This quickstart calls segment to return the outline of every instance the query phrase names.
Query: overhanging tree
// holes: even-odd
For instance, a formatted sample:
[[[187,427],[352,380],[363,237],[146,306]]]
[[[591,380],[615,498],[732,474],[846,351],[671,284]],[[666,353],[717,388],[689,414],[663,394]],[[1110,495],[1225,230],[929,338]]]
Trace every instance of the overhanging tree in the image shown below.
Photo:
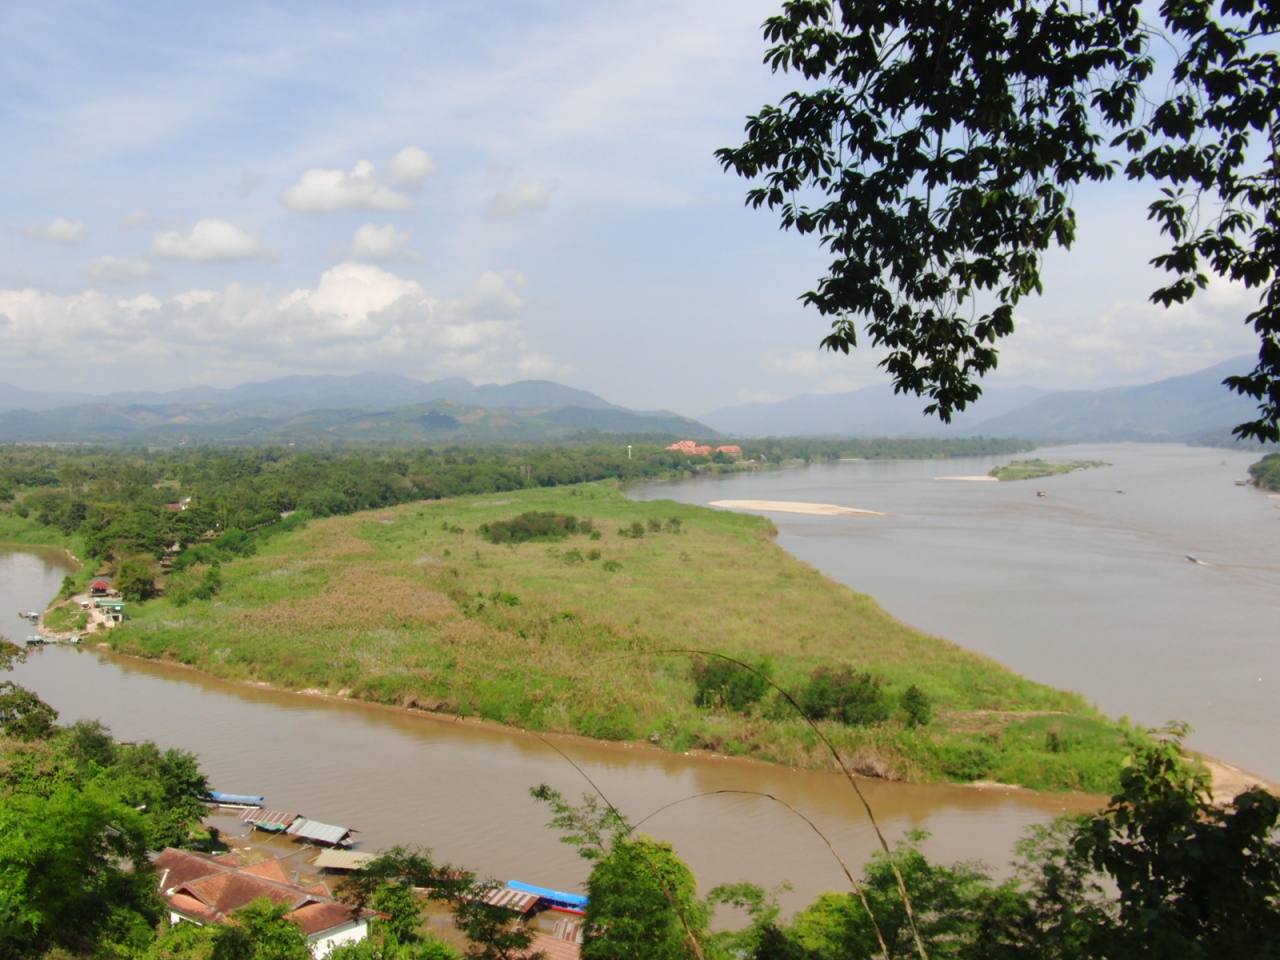
[[[1253,373],[1225,381],[1230,388],[1258,401],[1259,417],[1236,428],[1237,435],[1280,442],[1280,216],[1275,205],[1280,192],[1280,59],[1273,42],[1280,25],[1280,6],[1265,0],[1165,0],[1153,24],[1135,0],[789,0],[765,23],[766,63],[775,71],[799,73],[808,85],[748,119],[746,143],[716,152],[725,169],[761,181],[748,192],[748,204],[778,210],[784,227],[817,236],[833,256],[829,271],[802,299],[833,320],[823,346],[846,353],[857,345],[860,322],[869,341],[890,351],[883,362],[899,391],[928,396],[927,411],[946,421],[981,394],[977,381],[997,365],[997,341],[1013,332],[1015,305],[1041,287],[1041,257],[1051,246],[1071,246],[1077,226],[1071,200],[1075,186],[1123,175],[1160,185],[1149,211],[1171,243],[1153,262],[1171,276],[1150,298],[1164,305],[1187,301],[1216,273],[1259,292],[1259,308],[1245,318],[1262,340]]]

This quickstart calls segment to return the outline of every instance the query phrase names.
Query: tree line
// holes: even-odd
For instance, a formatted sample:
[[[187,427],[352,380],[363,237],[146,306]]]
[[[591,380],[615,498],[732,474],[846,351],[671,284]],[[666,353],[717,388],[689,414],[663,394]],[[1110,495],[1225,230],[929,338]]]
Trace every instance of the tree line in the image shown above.
[[[743,469],[750,465],[858,457],[941,457],[1010,452],[1027,446],[1016,440],[908,440],[834,441],[781,439],[743,442],[745,464],[728,458],[690,457],[657,445],[567,444],[456,445],[440,448],[211,448],[160,450],[19,446],[0,449],[0,510],[77,543],[91,572],[106,562],[123,578],[133,599],[145,599],[159,562],[220,540],[205,560],[252,553],[261,539],[305,520],[416,501],[605,480],[630,481]]]

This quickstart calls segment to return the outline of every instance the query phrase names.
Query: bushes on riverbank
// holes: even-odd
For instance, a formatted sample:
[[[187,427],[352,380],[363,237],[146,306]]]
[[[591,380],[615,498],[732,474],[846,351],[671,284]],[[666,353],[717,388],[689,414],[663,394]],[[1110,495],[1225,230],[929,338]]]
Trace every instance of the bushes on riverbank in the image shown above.
[[[1255,482],[1261,489],[1280,490],[1280,453],[1270,453],[1258,462],[1250,466],[1249,471]]]

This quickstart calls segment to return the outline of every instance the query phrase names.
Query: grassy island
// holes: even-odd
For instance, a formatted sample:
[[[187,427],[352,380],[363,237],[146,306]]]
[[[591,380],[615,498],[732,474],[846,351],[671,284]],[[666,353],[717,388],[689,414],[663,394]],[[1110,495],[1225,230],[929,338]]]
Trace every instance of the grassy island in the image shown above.
[[[1046,460],[1037,458],[1028,460],[1015,460],[991,470],[989,475],[1001,481],[1010,481],[1041,478],[1092,468],[1110,466],[1108,462],[1080,460]]]
[[[753,690],[709,661],[664,651],[679,648],[722,652],[758,665],[810,707],[831,702],[821,725],[854,766],[867,774],[916,780],[995,780],[1038,788],[1104,791],[1113,788],[1131,731],[1102,717],[1079,696],[1029,681],[983,657],[914,630],[889,617],[873,600],[832,581],[774,545],[768,519],[667,502],[632,503],[614,484],[586,484],[416,503],[315,521],[268,541],[256,554],[210,566],[191,564],[169,579],[162,597],[134,607],[134,619],[109,633],[112,648],[130,654],[179,661],[216,675],[443,713],[477,716],[528,729],[653,742],[671,750],[705,749],[815,768],[832,766],[808,726],[768,687]]]

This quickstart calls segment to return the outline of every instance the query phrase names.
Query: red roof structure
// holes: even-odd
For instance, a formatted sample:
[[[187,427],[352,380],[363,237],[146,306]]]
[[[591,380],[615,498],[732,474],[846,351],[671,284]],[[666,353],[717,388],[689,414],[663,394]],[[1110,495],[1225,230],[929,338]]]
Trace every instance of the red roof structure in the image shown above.
[[[108,581],[101,579],[96,579],[89,584],[90,590],[96,592],[106,592],[111,590],[111,585]]]
[[[664,449],[690,455],[710,455],[712,452],[711,446],[699,445],[696,441],[690,440],[680,440]]]
[[[730,455],[736,455],[740,456],[743,452],[741,447],[737,445],[724,445],[716,448],[716,451]]]
[[[356,908],[335,900],[323,883],[305,887],[292,883],[278,859],[242,866],[233,854],[219,856],[169,848],[154,859],[154,866],[160,877],[161,892],[176,915],[200,924],[223,923],[232,913],[263,897],[276,904],[285,904],[291,909],[287,916],[300,926],[310,940],[354,921],[374,916],[374,911]]]

